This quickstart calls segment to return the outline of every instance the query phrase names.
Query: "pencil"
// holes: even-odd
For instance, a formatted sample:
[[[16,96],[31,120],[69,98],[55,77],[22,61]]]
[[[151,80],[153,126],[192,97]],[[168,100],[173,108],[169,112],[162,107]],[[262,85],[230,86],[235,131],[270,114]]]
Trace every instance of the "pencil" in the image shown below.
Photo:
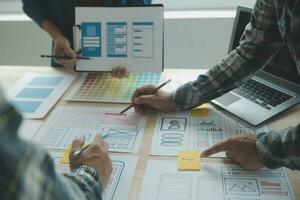
[[[89,146],[90,148],[91,143],[87,145],[80,150],[75,156],[78,156],[82,154]],[[103,136],[102,139],[106,139],[108,136],[108,134],[107,134]]]
[[[52,55],[41,55],[42,58],[50,58],[65,59],[78,59],[89,60],[92,58],[88,57],[80,57],[82,56],[74,57],[66,56]]]
[[[151,94],[154,94],[155,93],[164,86],[170,82],[171,82],[171,79],[170,79],[166,81],[157,87],[155,89],[153,93],[149,93]],[[133,107],[133,104],[132,104],[126,108],[122,111],[119,113],[122,114],[128,110]]]

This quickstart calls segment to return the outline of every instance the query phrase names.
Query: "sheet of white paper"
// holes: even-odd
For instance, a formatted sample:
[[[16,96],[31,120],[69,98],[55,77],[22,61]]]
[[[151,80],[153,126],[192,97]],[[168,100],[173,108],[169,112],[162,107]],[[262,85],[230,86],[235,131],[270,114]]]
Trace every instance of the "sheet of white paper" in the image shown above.
[[[128,199],[129,190],[131,185],[136,167],[138,161],[138,157],[136,156],[118,156],[112,155],[111,158],[113,165],[113,171],[111,177],[111,179],[106,189],[104,190],[103,195],[103,199],[106,200],[121,200]],[[49,153],[53,157],[55,164],[56,167],[59,172],[69,172],[69,166],[66,164],[61,164],[59,161],[62,156],[63,152],[53,152],[55,151]]]
[[[75,7],[75,24],[80,27],[81,37],[81,54],[85,57],[93,57],[89,60],[79,60],[76,66],[76,71],[111,71],[112,68],[118,66],[125,66],[129,71],[150,72],[162,72],[163,68],[163,17],[164,11],[163,6],[151,6],[124,7]]]
[[[244,123],[237,118],[232,118],[215,109],[210,106],[208,116],[193,117],[190,111],[162,114],[157,119],[151,150],[151,155],[172,156],[177,156],[178,152],[182,150],[197,150],[202,151],[223,140],[235,135],[247,133],[256,133],[268,130],[265,126],[258,129],[250,125]],[[221,152],[212,156],[216,157],[225,157],[225,153]]]
[[[29,120],[25,119],[21,122],[23,123],[20,125],[18,133],[20,137],[26,140],[30,140],[35,134],[39,129],[43,123],[42,121],[36,120]]]
[[[61,97],[64,93],[69,87],[72,83],[76,77],[76,75],[62,73],[56,74],[30,74],[25,75],[15,84],[7,91],[6,95],[11,104],[15,106],[23,116],[25,118],[38,119],[43,118]]]
[[[139,147],[145,127],[146,121],[146,116],[141,116],[131,111],[126,112],[126,115],[117,115],[114,113],[118,113],[124,108],[106,108],[79,106],[58,106],[47,121],[38,132],[33,139],[45,147],[52,149],[66,149],[68,145],[72,143],[73,139],[84,136],[87,144],[92,142],[96,134],[101,134],[109,146],[109,151],[116,152],[138,152]]]
[[[264,169],[253,171],[246,171],[235,165],[231,165],[215,163],[202,162],[202,167],[201,171],[195,172],[177,172],[177,162],[174,160],[149,160],[144,178],[139,200],[166,200],[170,199],[175,200],[221,200],[291,200],[296,200],[284,169],[282,168],[274,170]]]

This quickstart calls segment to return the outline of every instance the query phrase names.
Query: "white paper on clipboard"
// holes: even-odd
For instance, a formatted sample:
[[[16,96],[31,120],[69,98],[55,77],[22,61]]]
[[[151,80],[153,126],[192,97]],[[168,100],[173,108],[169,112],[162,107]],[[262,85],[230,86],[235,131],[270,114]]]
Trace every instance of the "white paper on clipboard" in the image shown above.
[[[164,10],[162,5],[152,5],[150,6],[132,6],[110,7],[75,7],[75,15],[74,40],[75,51],[79,52],[82,56],[92,58],[89,60],[79,60],[76,66],[76,71],[92,72],[97,71],[109,71],[114,67],[126,67],[129,71],[142,72],[163,72],[163,33],[164,27],[163,18]]]

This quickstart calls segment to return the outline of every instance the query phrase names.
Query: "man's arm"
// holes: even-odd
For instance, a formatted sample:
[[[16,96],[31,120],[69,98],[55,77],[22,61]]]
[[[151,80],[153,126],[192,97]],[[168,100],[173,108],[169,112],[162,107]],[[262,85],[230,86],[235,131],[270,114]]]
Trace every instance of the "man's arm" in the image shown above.
[[[70,199],[74,200],[85,199],[101,199],[102,187],[102,179],[106,178],[100,174],[98,169],[96,174],[93,167],[77,168],[71,173],[64,175],[58,174],[55,169],[51,157],[47,154],[45,150],[41,148],[20,139],[17,134],[18,128],[21,122],[21,116],[16,112],[12,106],[5,102],[3,95],[0,90],[0,176],[0,199],[18,199],[22,197],[22,199],[46,199],[51,197],[53,199]],[[89,159],[87,165],[94,166],[93,158],[92,158],[87,155],[97,155],[97,153],[101,151],[100,144],[94,149],[98,151],[96,152],[87,153],[80,158],[81,162],[78,165],[80,166],[82,162],[85,163],[85,159]],[[98,161],[99,166],[105,167],[105,164],[111,165],[111,161],[109,160],[104,161],[100,155],[101,159]],[[104,155],[107,152],[102,151]]]
[[[43,22],[46,20],[50,20],[50,15],[45,7],[45,6],[41,0],[22,0],[23,4],[23,9],[25,13],[39,25],[42,26],[42,22]]]
[[[288,128],[280,131],[272,131],[265,133],[261,133],[257,135],[257,141],[256,145],[258,153],[258,156],[263,164],[269,168],[276,168],[284,166],[291,169],[295,169],[300,170],[300,124],[296,125],[298,126]]]
[[[241,40],[240,45],[218,64],[207,72],[205,75],[200,75],[197,80],[186,84],[180,87],[172,93],[177,106],[181,109],[190,109],[198,105],[211,100],[233,89],[249,78],[252,74],[266,65],[280,50],[284,44],[278,28],[275,10],[273,3],[273,0],[257,0],[256,4],[252,13],[251,21],[246,27]]]
[[[272,169],[282,167],[286,167],[294,170],[295,169],[300,170],[300,123],[297,126],[285,129],[281,131],[272,131],[265,133],[261,133],[257,135],[253,134],[242,134],[228,139],[218,143],[214,145],[206,150],[202,152],[201,157],[208,157],[216,153],[224,151],[227,157],[231,159],[236,163],[241,165],[244,168],[250,170],[255,170],[265,166]]]

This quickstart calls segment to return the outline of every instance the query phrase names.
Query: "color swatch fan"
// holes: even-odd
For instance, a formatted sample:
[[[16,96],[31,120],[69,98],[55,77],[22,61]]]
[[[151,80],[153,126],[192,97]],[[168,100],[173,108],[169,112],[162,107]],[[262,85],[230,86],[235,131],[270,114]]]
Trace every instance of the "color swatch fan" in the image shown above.
[[[130,103],[133,92],[134,93],[135,89],[141,86],[150,84],[154,85],[158,85],[160,81],[160,73],[144,72],[136,72],[134,73],[130,73],[128,77],[124,78],[116,78],[112,77],[110,73],[90,74],[82,74],[79,80],[71,90],[66,99],[69,101],[83,101],[102,102],[125,103]]]

